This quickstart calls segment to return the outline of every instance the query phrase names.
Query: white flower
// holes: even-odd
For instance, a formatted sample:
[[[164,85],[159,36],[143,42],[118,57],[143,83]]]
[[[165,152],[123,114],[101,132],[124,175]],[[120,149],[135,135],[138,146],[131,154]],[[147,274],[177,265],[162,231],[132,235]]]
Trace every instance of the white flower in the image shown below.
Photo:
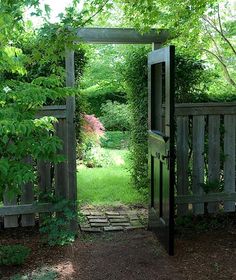
[[[7,93],[12,90],[10,87],[7,86],[3,88],[3,90],[6,94]]]

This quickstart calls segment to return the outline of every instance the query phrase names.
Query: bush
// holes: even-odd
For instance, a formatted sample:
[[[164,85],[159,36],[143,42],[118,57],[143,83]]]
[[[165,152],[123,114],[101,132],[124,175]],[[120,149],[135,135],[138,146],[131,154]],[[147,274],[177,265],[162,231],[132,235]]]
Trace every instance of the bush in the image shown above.
[[[176,103],[189,103],[206,102],[210,99],[207,93],[208,88],[211,78],[211,71],[207,70],[205,65],[203,61],[198,60],[194,57],[187,55],[176,54],[175,61],[175,77],[176,75],[175,84],[176,85],[175,92],[175,99]]]
[[[123,72],[126,83],[129,107],[131,112],[130,123],[130,140],[129,144],[130,156],[130,166],[132,179],[134,184],[136,188],[141,189],[147,188],[149,183],[148,178],[148,156],[147,133],[148,127],[147,123],[148,115],[148,106],[147,83],[147,57],[148,49],[144,47],[140,48],[133,48],[127,55],[125,64],[126,66]]]
[[[82,95],[85,100],[86,104],[87,102],[87,107],[86,112],[89,114],[94,114],[98,117],[100,117],[102,113],[101,110],[102,104],[104,104],[108,101],[123,103],[126,103],[127,101],[126,93],[122,92],[107,92],[92,90],[90,88],[90,91],[86,90],[84,90],[82,91]]]
[[[69,244],[73,242],[75,238],[74,232],[70,230],[70,225],[71,221],[75,218],[75,214],[73,210],[72,203],[69,201],[64,199],[56,198],[48,196],[47,200],[53,203],[54,209],[57,213],[52,215],[48,214],[43,215],[40,224],[40,228],[39,230],[42,235],[43,233],[43,239],[48,245],[52,246],[59,245],[61,246]]]
[[[103,154],[101,149],[101,145],[100,141],[103,136],[104,138],[104,130],[105,130],[102,123],[93,115],[84,115],[83,118],[83,122],[81,136],[81,144],[78,145],[78,156],[80,160],[82,160],[84,164],[88,167],[101,167],[103,162]]]
[[[105,133],[105,137],[101,139],[101,145],[103,148],[114,149],[123,149],[128,148],[129,139],[130,135],[130,132],[126,131],[106,131]]]
[[[21,192],[22,185],[31,182],[36,182],[37,178],[32,166],[26,162],[26,156],[31,157],[33,161],[42,160],[55,163],[60,162],[64,159],[58,152],[61,147],[61,140],[57,137],[53,135],[55,128],[54,124],[58,121],[52,117],[44,117],[36,119],[35,116],[36,112],[46,103],[47,99],[55,100],[59,97],[64,97],[69,93],[74,91],[52,85],[56,79],[55,77],[42,78],[35,79],[32,83],[22,83],[14,81],[4,83],[4,85],[0,85],[0,102],[1,106],[0,115],[0,198],[6,190],[9,197],[22,193]],[[44,85],[50,83],[52,88]]]
[[[30,253],[30,249],[22,245],[0,245],[0,265],[19,265],[23,264]]]
[[[123,104],[116,102],[107,101],[105,104],[102,104],[101,111],[101,115],[100,119],[107,130],[112,131],[120,131],[129,130],[130,126],[130,112],[129,107],[127,104]]]

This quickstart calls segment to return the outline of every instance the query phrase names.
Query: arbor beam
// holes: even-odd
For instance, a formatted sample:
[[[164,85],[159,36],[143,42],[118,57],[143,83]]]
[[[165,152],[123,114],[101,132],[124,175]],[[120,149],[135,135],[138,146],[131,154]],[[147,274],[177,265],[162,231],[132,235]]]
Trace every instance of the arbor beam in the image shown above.
[[[151,29],[149,33],[142,34],[132,28],[80,28],[77,30],[78,42],[93,43],[101,44],[105,43],[109,44],[149,44],[153,43],[158,44],[163,44],[169,38],[169,34],[167,30],[163,30],[159,31],[155,29]]]

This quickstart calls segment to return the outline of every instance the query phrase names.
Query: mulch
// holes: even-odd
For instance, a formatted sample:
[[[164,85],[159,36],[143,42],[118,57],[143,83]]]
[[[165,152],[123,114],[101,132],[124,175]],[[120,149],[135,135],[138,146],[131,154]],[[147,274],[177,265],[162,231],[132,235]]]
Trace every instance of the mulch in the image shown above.
[[[50,267],[57,271],[60,279],[103,280],[173,280],[185,279],[187,280],[224,279],[230,280],[236,279],[236,229],[222,230],[209,233],[191,233],[186,235],[178,236],[176,242],[176,253],[174,257],[169,257],[161,247],[155,235],[151,232],[144,230],[138,230],[123,232],[96,234],[80,234],[76,241],[71,246],[59,247],[52,247],[42,244],[37,228],[30,229],[22,228],[0,231],[0,244],[23,244],[31,248],[31,255],[23,266],[18,266],[0,267],[0,279],[5,280],[17,273],[24,274],[45,266]]]

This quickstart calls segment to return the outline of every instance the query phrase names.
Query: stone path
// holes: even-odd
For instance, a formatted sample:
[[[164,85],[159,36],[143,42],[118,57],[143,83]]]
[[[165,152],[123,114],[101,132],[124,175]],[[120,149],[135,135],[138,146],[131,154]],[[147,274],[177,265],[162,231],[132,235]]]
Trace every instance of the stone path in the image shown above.
[[[80,228],[82,232],[88,232],[95,233],[113,231],[124,231],[145,228],[147,211],[144,209],[138,210],[125,207],[126,208],[112,209],[113,210],[107,209],[82,209],[81,213],[85,216],[80,223]]]

